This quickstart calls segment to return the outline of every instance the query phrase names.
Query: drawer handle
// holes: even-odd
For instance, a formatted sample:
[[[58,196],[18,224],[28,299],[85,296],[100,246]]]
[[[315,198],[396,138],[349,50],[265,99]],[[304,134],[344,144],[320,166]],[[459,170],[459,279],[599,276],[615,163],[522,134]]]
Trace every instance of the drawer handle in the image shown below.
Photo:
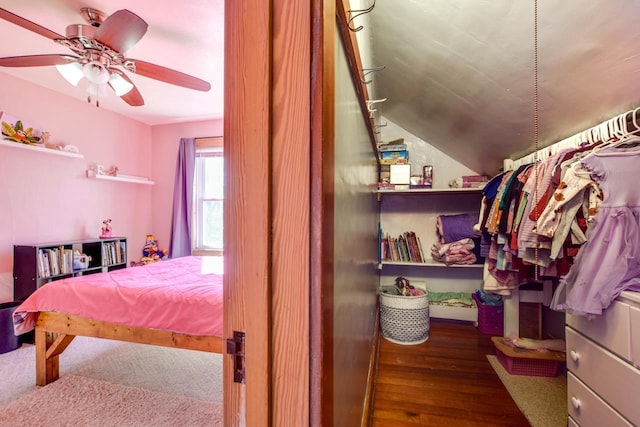
[[[577,351],[573,350],[572,349],[569,353],[570,357],[574,362],[578,362],[579,358],[580,360],[580,355]]]
[[[577,410],[580,409],[581,405],[581,401],[577,397],[573,396],[571,398],[571,403],[573,407]]]

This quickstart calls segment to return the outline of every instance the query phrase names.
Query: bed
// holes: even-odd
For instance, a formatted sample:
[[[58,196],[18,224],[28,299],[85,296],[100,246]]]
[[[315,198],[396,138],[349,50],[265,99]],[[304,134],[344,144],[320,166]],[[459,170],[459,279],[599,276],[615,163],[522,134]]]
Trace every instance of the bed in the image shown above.
[[[76,336],[86,336],[218,353],[222,353],[223,315],[223,296],[222,275],[210,267],[206,257],[190,256],[108,272],[68,278],[51,282],[39,288],[16,309],[13,316],[14,332],[19,335],[35,329],[36,363],[36,384],[42,386],[59,379],[59,356],[68,346]]]

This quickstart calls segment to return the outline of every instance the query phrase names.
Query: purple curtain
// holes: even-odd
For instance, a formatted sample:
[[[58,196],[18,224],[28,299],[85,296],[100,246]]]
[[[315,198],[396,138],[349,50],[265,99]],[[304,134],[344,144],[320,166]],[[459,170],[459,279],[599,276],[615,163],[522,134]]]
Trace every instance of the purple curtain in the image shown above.
[[[191,255],[191,228],[193,187],[196,151],[194,138],[181,138],[177,163],[174,190],[171,236],[169,257],[176,258]]]

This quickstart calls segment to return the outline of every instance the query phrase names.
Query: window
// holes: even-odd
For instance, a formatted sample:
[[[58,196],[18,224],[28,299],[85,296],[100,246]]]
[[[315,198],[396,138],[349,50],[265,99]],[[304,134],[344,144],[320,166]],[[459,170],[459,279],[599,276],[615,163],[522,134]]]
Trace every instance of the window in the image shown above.
[[[222,138],[219,138],[207,138],[196,140],[196,154],[193,198],[194,196],[192,231],[193,240],[192,245],[193,252],[223,251],[223,212],[224,164]]]

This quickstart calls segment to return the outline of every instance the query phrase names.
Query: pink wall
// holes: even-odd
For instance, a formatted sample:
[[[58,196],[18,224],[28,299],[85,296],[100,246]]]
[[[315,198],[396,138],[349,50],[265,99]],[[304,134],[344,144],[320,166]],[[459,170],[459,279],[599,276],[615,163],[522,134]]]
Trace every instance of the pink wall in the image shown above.
[[[103,218],[111,218],[115,235],[129,238],[129,259],[138,259],[135,248],[144,246],[145,234],[152,230],[152,196],[153,186],[86,179],[85,171],[92,162],[118,166],[122,174],[150,177],[152,171],[151,140],[151,127],[5,74],[0,73],[0,109],[50,132],[52,141],[76,145],[84,158],[80,159],[64,157],[0,146],[0,282],[5,281],[12,270],[13,244],[25,244],[98,237]]]
[[[84,158],[80,159],[52,155],[0,146],[0,302],[4,296],[2,292],[12,286],[13,244],[31,244],[98,237],[103,218],[111,218],[115,235],[128,237],[129,261],[140,259],[146,234],[154,234],[163,249],[169,245],[174,177],[179,141],[181,137],[202,137],[222,135],[223,124],[222,119],[154,126],[150,126],[21,80],[0,72],[0,110],[51,133],[51,142],[76,145]],[[147,177],[154,181],[154,185],[94,180],[86,178],[86,169],[96,162],[106,166],[117,165],[121,174]]]
[[[153,145],[152,154],[153,174],[152,178],[155,183],[153,190],[152,205],[153,215],[152,228],[160,248],[169,248],[172,211],[173,189],[174,185],[176,164],[180,138],[185,137],[210,137],[223,135],[223,120],[221,119],[165,125],[152,126],[152,135]]]

